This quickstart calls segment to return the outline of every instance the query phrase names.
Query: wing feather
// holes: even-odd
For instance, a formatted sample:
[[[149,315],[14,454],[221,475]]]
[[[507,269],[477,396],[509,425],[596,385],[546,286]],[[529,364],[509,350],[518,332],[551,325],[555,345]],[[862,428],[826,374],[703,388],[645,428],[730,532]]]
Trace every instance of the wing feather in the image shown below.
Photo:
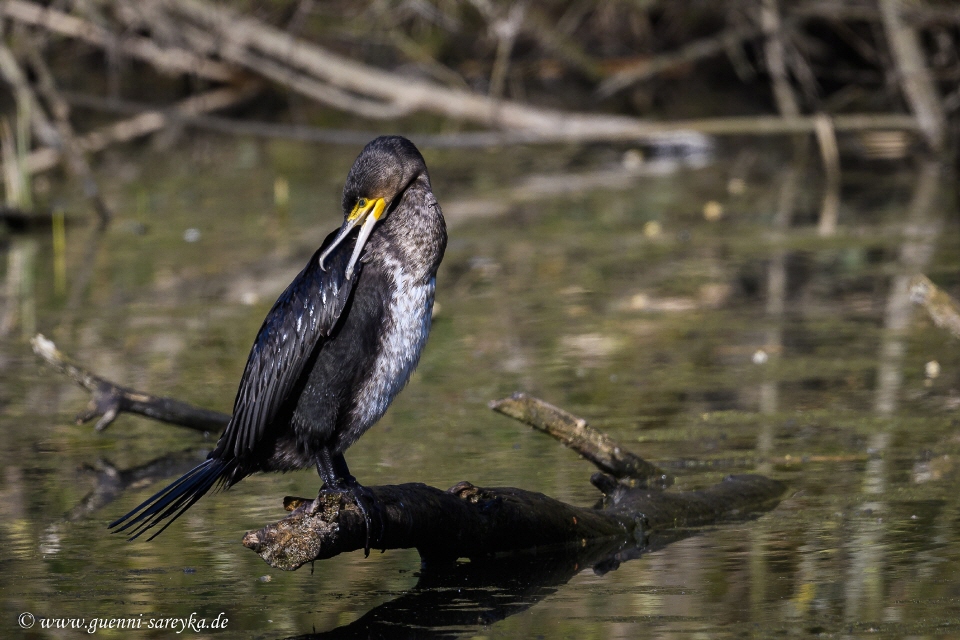
[[[336,232],[329,235],[307,265],[280,296],[267,315],[252,346],[236,397],[232,418],[211,456],[223,459],[246,459],[267,433],[292,392],[297,388],[311,354],[318,349],[335,328],[359,276],[356,271],[349,281],[344,276],[352,248],[350,241],[342,242],[325,260],[325,269],[319,267],[319,257],[335,236]]]

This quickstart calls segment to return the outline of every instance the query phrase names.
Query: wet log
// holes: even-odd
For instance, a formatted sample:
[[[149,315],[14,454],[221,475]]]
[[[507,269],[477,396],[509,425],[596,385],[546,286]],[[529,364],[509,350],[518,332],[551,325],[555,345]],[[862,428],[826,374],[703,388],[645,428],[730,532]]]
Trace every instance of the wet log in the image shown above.
[[[421,484],[368,487],[383,506],[383,536],[375,546],[383,550],[416,548],[425,562],[450,561],[460,558],[477,558],[509,553],[558,551],[603,541],[619,541],[622,548],[643,546],[648,534],[674,528],[698,526],[765,510],[781,497],[786,487],[781,482],[757,475],[737,475],[702,491],[676,492],[627,488],[618,483],[618,491],[602,510],[572,506],[539,493],[513,488],[481,488],[464,481],[446,491]],[[331,558],[342,553],[363,549],[366,542],[366,524],[351,494],[323,491],[315,500],[288,498],[287,503],[296,508],[289,517],[246,534],[242,542],[275,569],[294,570],[311,561]]]

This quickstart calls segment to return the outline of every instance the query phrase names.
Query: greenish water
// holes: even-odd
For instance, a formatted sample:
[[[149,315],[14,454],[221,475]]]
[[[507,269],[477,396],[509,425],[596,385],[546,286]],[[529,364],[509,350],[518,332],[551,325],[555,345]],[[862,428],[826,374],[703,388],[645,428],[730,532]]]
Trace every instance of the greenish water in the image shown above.
[[[126,415],[102,434],[72,423],[87,397],[72,383],[38,363],[25,340],[36,328],[73,358],[123,385],[228,411],[253,336],[273,300],[339,218],[339,189],[357,150],[200,137],[176,152],[141,151],[106,157],[98,176],[119,217],[99,242],[84,224],[68,225],[66,288],[58,291],[49,233],[5,237],[0,352],[0,424],[6,441],[0,452],[0,637],[77,637],[84,631],[21,630],[17,618],[142,618],[141,631],[99,630],[108,637],[169,637],[173,631],[146,630],[147,619],[226,616],[227,626],[202,636],[280,638],[300,634],[575,638],[808,634],[919,636],[955,634],[960,617],[960,500],[957,496],[960,414],[960,342],[938,329],[904,296],[907,277],[922,271],[955,296],[960,292],[960,232],[951,171],[927,164],[850,164],[844,172],[836,234],[825,238],[816,233],[823,196],[816,152],[805,161],[774,147],[720,147],[715,163],[646,176],[624,170],[623,151],[600,147],[426,153],[435,189],[450,223],[450,243],[438,280],[439,313],[419,370],[380,424],[347,452],[353,474],[368,485],[420,481],[444,488],[463,481],[536,490],[575,504],[592,505],[591,466],[549,439],[487,409],[487,402],[520,389],[577,412],[643,456],[675,471],[680,489],[702,488],[729,473],[762,472],[790,483],[781,506],[755,520],[712,527],[598,575],[591,569],[523,568],[510,582],[423,575],[416,552],[352,553],[289,574],[271,569],[239,543],[244,532],[281,517],[283,495],[314,495],[319,483],[313,472],[247,478],[230,492],[205,498],[154,542],[125,542],[104,526],[156,490],[157,483],[139,483],[94,511],[78,507],[111,469],[128,470],[177,451],[169,475],[187,469],[216,438]],[[53,181],[45,198],[82,212],[83,203],[70,188]],[[276,178],[289,181],[290,207],[278,211],[273,196]],[[398,624],[363,626],[376,617]]]

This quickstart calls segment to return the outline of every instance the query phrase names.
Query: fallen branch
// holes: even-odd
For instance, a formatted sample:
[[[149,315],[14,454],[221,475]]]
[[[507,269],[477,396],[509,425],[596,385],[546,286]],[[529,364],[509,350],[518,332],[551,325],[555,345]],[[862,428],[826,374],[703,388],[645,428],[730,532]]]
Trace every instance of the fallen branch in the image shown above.
[[[112,113],[137,114],[163,113],[177,123],[235,135],[248,135],[269,138],[282,138],[330,144],[363,145],[378,134],[375,130],[338,129],[234,119],[186,112],[182,110],[164,110],[154,106],[126,100],[118,100],[72,92],[63,92],[67,101],[76,106]],[[706,142],[695,133],[715,135],[786,135],[816,132],[819,116],[803,116],[796,118],[784,118],[777,116],[760,116],[747,118],[735,117],[669,121],[649,123],[661,143],[699,147]],[[507,131],[473,131],[437,134],[406,133],[419,147],[436,148],[483,148],[527,144],[554,144],[565,139],[546,132],[511,130]],[[878,130],[917,131],[916,119],[907,115],[868,114],[838,116],[831,121],[836,132],[852,132]],[[671,137],[684,132],[695,132],[692,137]]]
[[[665,53],[642,61],[619,71],[601,82],[597,90],[597,96],[608,97],[639,82],[708,57],[721,54],[729,47],[738,45],[747,40],[757,37],[762,32],[758,27],[745,27],[728,29],[716,35],[692,42],[676,51]]]
[[[650,485],[664,487],[673,484],[673,479],[669,474],[625,449],[606,434],[592,427],[583,419],[550,404],[522,393],[516,393],[512,397],[490,402],[491,409],[525,423],[558,440],[566,446],[573,449],[592,462],[603,472],[611,475],[618,479],[630,479],[642,486]]]
[[[709,134],[781,134],[814,132],[817,124],[814,117],[752,117],[696,120],[663,123],[623,116],[603,115],[539,108],[508,100],[498,100],[466,91],[448,88],[433,82],[398,75],[345,58],[313,43],[296,38],[281,30],[224,8],[196,0],[155,0],[173,13],[195,22],[203,29],[216,35],[217,53],[244,65],[244,51],[252,51],[261,56],[260,60],[271,59],[342,91],[365,97],[372,104],[382,104],[385,113],[424,111],[486,126],[516,131],[527,135],[523,142],[573,142],[611,140],[620,142],[643,140],[655,141],[678,131],[692,131]],[[836,131],[871,129],[893,129],[916,130],[916,119],[903,115],[853,114],[834,118]]]
[[[95,429],[101,431],[108,427],[120,413],[134,413],[165,422],[204,432],[218,431],[225,427],[231,416],[222,413],[198,408],[186,403],[170,398],[155,396],[125,388],[98,376],[86,369],[67,360],[52,341],[48,340],[41,333],[30,339],[34,352],[48,364],[73,380],[92,394],[87,409],[76,416],[77,425],[98,418]]]
[[[136,30],[139,21],[165,33],[175,28],[186,49],[160,48],[148,40],[157,51],[185,53],[180,63],[172,64],[156,52],[128,51],[162,68],[195,69],[200,61],[221,65],[207,76],[235,80],[246,70],[327,105],[374,119],[392,118],[415,112],[428,112],[498,130],[466,133],[436,141],[436,146],[469,146],[596,141],[662,141],[681,131],[713,135],[781,135],[816,131],[815,117],[749,117],[657,122],[632,117],[541,108],[511,100],[499,99],[392,72],[354,61],[254,18],[241,15],[224,6],[193,0],[150,0],[138,5],[142,11],[135,19],[120,11],[127,29]],[[112,33],[78,18],[23,0],[10,0],[0,10],[15,19],[77,37],[112,50],[117,44]],[[160,112],[153,112],[79,139],[78,144],[88,152],[160,129],[166,124]],[[918,120],[908,115],[852,114],[834,117],[835,131],[890,130],[917,131]],[[224,104],[195,109],[196,103],[233,94],[211,92],[177,105],[182,117],[204,113],[229,105],[233,99],[227,97]],[[44,149],[31,155],[29,167],[36,172],[56,164],[54,150]],[[282,133],[314,139],[330,138],[331,134],[311,133],[302,130],[281,129]],[[729,37],[721,37],[705,50],[709,53],[728,41]],[[738,39],[755,33],[750,29],[727,34]],[[704,54],[694,46],[682,56]],[[225,123],[208,122],[206,126],[226,128]]]
[[[770,76],[774,97],[780,114],[786,117],[797,117],[800,113],[800,108],[793,90],[789,81],[789,75],[787,70],[783,30],[781,24],[780,13],[776,0],[762,0],[760,10],[761,24],[765,38],[764,51],[767,69]]]

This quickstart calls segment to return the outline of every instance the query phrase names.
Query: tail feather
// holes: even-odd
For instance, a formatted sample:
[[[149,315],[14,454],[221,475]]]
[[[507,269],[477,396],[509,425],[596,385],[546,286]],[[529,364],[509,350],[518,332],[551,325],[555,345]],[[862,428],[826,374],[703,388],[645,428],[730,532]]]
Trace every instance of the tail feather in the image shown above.
[[[169,519],[162,528],[148,539],[151,540],[161,533],[175,520],[194,504],[218,482],[223,483],[232,471],[232,465],[215,458],[210,458],[186,473],[180,478],[146,500],[124,516],[109,524],[109,528],[115,529],[114,533],[125,531],[133,527],[129,540],[133,540],[163,521]]]

